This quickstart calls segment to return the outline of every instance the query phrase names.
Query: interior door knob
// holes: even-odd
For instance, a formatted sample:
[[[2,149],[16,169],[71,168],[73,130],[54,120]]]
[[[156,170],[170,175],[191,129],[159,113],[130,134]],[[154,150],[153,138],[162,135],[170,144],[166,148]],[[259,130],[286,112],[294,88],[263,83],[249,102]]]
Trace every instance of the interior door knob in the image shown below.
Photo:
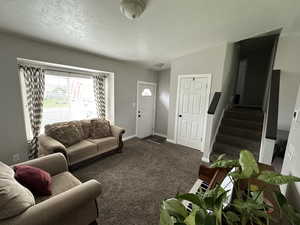
[[[183,117],[182,116],[180,113],[179,117]]]
[[[138,115],[139,119],[141,116],[142,115]]]

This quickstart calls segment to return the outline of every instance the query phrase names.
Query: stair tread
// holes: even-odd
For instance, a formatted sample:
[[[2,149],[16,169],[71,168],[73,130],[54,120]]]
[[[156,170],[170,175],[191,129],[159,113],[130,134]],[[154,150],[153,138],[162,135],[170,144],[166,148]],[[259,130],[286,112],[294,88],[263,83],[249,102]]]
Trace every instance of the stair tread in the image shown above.
[[[225,128],[234,129],[242,131],[245,131],[258,134],[261,135],[262,131],[258,131],[250,128],[244,127],[230,126],[232,125],[221,124],[220,126]]]
[[[217,141],[214,145],[212,154],[211,155],[211,156],[216,155],[226,154],[226,156],[233,159],[237,159],[239,158],[239,154],[242,149],[238,147],[223,143],[217,143]],[[259,152],[257,151],[252,151],[248,149],[252,153],[257,160],[258,160],[259,156]],[[222,150],[219,149],[221,148]],[[231,150],[228,150],[229,149]]]
[[[234,139],[247,142],[251,143],[260,144],[260,141],[258,141],[250,139],[244,137],[236,136],[224,133],[223,134],[219,134],[216,136],[226,137],[224,138]]]
[[[264,124],[262,123],[264,122],[250,121],[252,120],[248,121],[250,120],[245,120],[233,118],[223,118],[223,120],[229,121],[230,120],[243,123],[250,123],[260,125]]]

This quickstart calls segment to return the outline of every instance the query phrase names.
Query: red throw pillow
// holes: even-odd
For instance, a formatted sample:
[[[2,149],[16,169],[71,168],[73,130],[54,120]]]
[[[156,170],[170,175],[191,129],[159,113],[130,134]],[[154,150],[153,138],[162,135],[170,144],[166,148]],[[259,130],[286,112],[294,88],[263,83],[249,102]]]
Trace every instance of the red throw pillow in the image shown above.
[[[21,184],[27,188],[34,194],[38,196],[47,196],[52,194],[51,187],[51,177],[49,173],[41,169],[35,167],[23,165],[19,165],[21,166],[16,166],[14,167],[15,173],[15,179]]]

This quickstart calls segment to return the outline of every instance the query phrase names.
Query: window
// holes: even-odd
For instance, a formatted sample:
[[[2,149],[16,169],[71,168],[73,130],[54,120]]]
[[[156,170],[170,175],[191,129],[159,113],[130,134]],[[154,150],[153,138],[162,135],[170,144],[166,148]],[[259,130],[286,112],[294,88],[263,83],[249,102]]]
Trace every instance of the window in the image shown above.
[[[150,97],[148,96],[152,96],[152,93],[150,89],[149,88],[145,88],[142,93],[143,98],[145,96]]]
[[[50,63],[17,58],[18,63],[22,64],[35,65],[45,67],[45,85],[43,109],[40,133],[44,133],[44,127],[46,124],[50,124],[58,122],[65,122],[75,120],[91,119],[97,117],[97,110],[94,92],[94,74],[105,73],[106,77],[104,81],[105,97],[106,118],[113,125],[115,121],[114,79],[115,80],[114,72],[105,72],[84,68]],[[27,140],[31,140],[33,137],[27,102],[26,88],[23,70],[20,70],[20,83],[21,89]]]
[[[80,77],[49,75],[45,75],[45,84],[44,103],[43,110],[42,129],[47,124],[51,124],[57,122],[69,121],[74,120],[88,119],[97,117],[96,104],[94,99],[93,86],[93,79],[89,77],[85,78]]]

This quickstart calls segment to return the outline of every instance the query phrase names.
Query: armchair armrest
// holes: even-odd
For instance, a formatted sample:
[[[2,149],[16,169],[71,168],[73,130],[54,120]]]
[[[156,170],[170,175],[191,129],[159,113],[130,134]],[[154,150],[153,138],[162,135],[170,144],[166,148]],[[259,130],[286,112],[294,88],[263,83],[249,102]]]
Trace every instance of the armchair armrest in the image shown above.
[[[71,216],[73,211],[81,207],[85,204],[96,199],[100,195],[101,191],[101,187],[100,183],[95,180],[91,180],[60,194],[31,207],[18,217],[17,220],[23,222],[19,224],[31,225],[52,224],[61,224],[60,222],[67,216]]]
[[[68,171],[68,167],[67,162],[63,154],[59,153],[55,153],[55,154],[48,155],[46,156],[31,160],[21,163],[15,165],[24,165],[33,166],[42,169],[46,171],[52,176],[63,172]]]

